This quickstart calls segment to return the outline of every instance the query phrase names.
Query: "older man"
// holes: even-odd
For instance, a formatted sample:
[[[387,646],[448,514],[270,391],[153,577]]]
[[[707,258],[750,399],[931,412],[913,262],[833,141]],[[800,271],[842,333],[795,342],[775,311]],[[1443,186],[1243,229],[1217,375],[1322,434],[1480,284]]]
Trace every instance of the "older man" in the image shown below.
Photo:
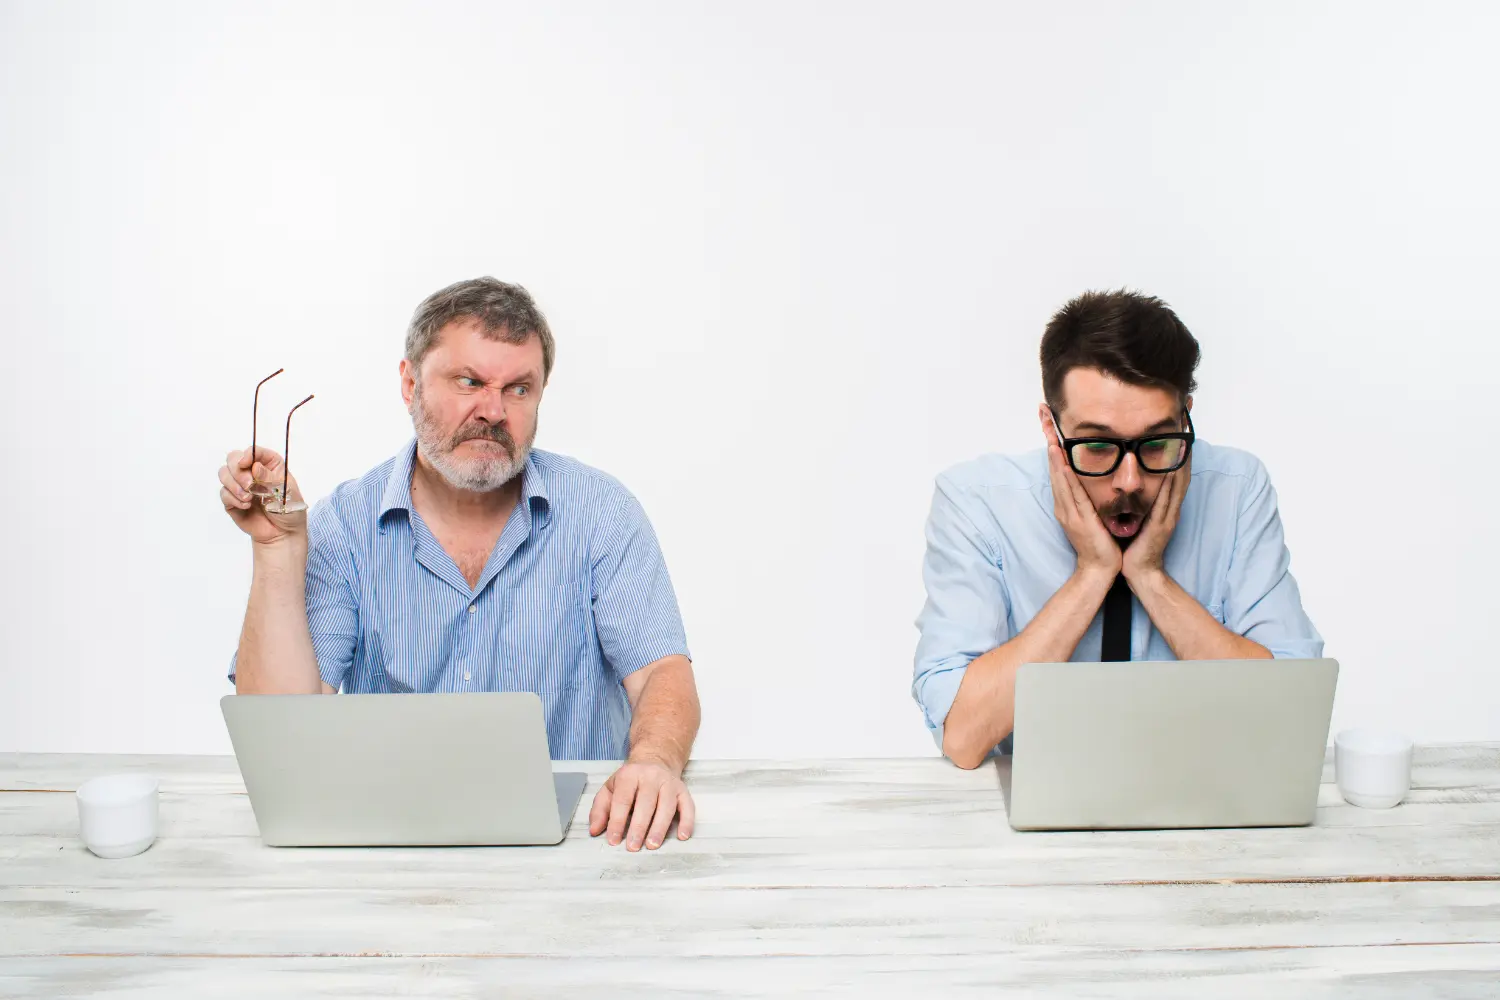
[[[691,836],[695,812],[682,776],[699,723],[699,706],[680,613],[656,537],[639,502],[616,479],[571,459],[532,448],[542,399],[554,361],[554,338],[531,296],[521,287],[484,277],[451,285],[424,300],[412,319],[400,368],[401,395],[413,420],[416,439],[362,478],[345,482],[307,514],[275,515],[248,492],[253,480],[280,479],[281,457],[266,449],[230,452],[219,473],[221,502],[231,518],[252,540],[254,577],[232,677],[239,693],[530,691],[541,696],[553,758],[627,760],[597,793],[590,812],[590,832],[633,850],[660,847],[675,816],[680,840]]]

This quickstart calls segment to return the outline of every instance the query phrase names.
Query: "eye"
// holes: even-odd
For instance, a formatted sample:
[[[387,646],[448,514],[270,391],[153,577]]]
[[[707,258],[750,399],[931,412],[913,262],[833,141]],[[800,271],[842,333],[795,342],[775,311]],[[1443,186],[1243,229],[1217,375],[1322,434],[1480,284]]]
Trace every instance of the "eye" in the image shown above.
[[[466,376],[460,376],[458,380],[460,386],[464,388],[477,388],[482,385],[477,379]]]
[[[525,397],[529,395],[529,386],[522,384],[516,384],[511,387],[512,392],[519,397]]]

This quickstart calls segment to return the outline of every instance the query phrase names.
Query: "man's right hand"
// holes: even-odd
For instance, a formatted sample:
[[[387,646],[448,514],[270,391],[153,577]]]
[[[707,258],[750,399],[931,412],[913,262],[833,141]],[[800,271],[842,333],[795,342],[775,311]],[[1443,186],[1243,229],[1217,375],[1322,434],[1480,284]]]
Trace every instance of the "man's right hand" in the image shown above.
[[[1077,556],[1077,565],[1080,572],[1096,571],[1112,580],[1122,569],[1122,552],[1120,546],[1104,525],[1087,493],[1068,464],[1050,414],[1044,405],[1041,409],[1041,421],[1046,439],[1054,512]]]
[[[246,492],[254,479],[280,487],[282,479],[283,463],[281,456],[269,449],[256,447],[253,461],[249,450],[229,452],[219,474],[221,503],[236,525],[257,543],[267,545],[293,538],[305,537],[307,515],[305,511],[286,515],[270,513],[259,498]],[[288,499],[301,500],[301,494],[294,478],[288,478]]]

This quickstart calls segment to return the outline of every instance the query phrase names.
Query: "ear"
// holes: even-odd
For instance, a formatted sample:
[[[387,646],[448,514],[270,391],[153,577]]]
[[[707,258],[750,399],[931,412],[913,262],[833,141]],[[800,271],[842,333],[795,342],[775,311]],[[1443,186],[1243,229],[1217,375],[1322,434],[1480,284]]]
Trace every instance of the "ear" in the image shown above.
[[[1062,446],[1060,429],[1053,417],[1050,408],[1045,401],[1039,404],[1038,413],[1039,421],[1044,434],[1044,440],[1049,444],[1056,444],[1060,449]]]
[[[1193,405],[1193,397],[1190,395],[1186,397],[1184,404],[1184,409],[1190,413]]]
[[[402,397],[408,411],[410,411],[416,387],[416,380],[419,376],[419,372],[416,366],[406,359],[401,360],[399,367],[401,390]]]

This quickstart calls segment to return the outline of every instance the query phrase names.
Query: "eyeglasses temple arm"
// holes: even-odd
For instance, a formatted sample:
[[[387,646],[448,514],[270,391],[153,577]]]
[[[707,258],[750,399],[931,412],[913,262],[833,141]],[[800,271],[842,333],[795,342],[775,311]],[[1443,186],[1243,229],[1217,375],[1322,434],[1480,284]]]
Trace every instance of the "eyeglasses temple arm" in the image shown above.
[[[289,439],[292,416],[299,408],[313,399],[314,395],[310,395],[294,406],[288,414],[286,426],[283,462],[283,483],[281,501],[283,508],[286,504],[289,481]]]
[[[271,379],[284,372],[284,368],[280,368],[275,372],[262,379],[256,386],[254,394],[252,418],[252,446],[250,454],[252,473],[256,459],[258,419],[258,396],[261,386]]]

